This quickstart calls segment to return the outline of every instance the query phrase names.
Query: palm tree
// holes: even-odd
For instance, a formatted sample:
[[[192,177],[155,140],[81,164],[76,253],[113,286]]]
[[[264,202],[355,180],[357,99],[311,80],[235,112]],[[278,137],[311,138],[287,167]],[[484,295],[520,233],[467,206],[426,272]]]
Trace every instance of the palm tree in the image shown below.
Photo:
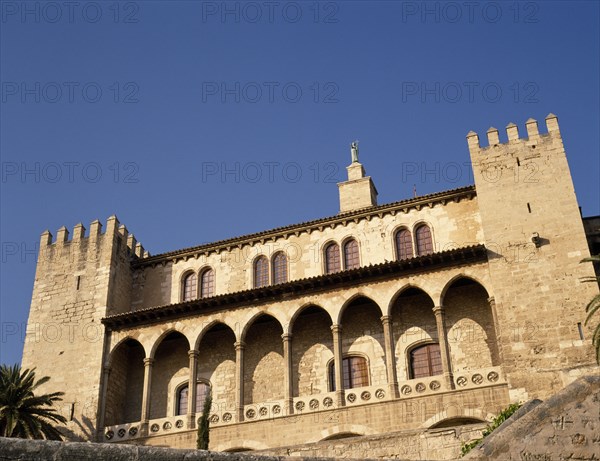
[[[52,407],[55,402],[61,401],[62,392],[56,392],[48,394],[34,395],[34,391],[41,385],[49,381],[50,377],[44,377],[36,381],[34,369],[21,371],[20,365],[9,366],[0,364],[0,436],[39,439],[62,440],[62,435],[51,423],[65,423],[66,419]]]
[[[596,294],[586,307],[587,317],[585,321],[586,326],[594,314],[600,310],[600,294]],[[597,363],[600,364],[600,322],[598,322],[593,334],[592,341],[595,346]],[[600,263],[600,255],[596,255],[584,259],[580,262],[587,262]],[[583,279],[584,282],[589,282],[600,283],[600,277],[589,276]]]

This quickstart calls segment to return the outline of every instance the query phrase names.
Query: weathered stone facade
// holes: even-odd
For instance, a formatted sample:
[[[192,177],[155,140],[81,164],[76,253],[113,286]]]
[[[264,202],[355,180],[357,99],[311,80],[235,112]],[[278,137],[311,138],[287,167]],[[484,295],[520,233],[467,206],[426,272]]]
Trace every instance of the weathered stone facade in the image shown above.
[[[39,373],[52,376],[48,390],[66,390],[65,409],[74,438],[191,448],[195,445],[196,390],[208,385],[213,393],[211,448],[222,451],[269,449],[359,435],[382,436],[389,433],[484,422],[510,402],[549,396],[583,374],[597,372],[583,306],[597,291],[597,285],[580,283],[582,277],[593,275],[592,265],[578,262],[590,254],[555,116],[546,118],[548,134],[538,134],[536,121],[527,121],[528,138],[520,139],[515,125],[507,126],[508,142],[499,143],[497,129],[488,131],[489,147],[480,147],[476,133],[468,135],[476,185],[384,205],[376,205],[376,189],[356,160],[348,168],[349,180],[340,184],[340,215],[151,257],[115,217],[109,218],[104,234],[98,222],[92,223],[88,237],[80,224],[71,240],[63,227],[54,242],[47,231],[42,238],[23,361],[24,367],[36,366]],[[274,257],[280,251],[285,255],[285,281],[276,283]],[[203,276],[209,268],[214,276],[214,291],[204,298]],[[266,286],[259,284],[257,258],[267,257]],[[326,250],[337,243],[338,267]]]

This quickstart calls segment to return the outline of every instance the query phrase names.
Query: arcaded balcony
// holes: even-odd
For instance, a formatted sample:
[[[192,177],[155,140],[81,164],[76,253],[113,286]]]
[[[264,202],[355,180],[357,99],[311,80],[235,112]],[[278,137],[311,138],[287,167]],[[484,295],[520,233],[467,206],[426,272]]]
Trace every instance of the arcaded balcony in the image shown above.
[[[160,436],[193,430],[201,413],[204,394],[210,388],[213,398],[210,420],[215,431],[228,426],[280,419],[284,421],[310,414],[331,415],[386,403],[403,402],[424,402],[433,396],[448,398],[487,388],[505,387],[505,378],[500,365],[500,352],[497,346],[493,299],[480,283],[469,277],[453,277],[446,285],[435,302],[431,295],[416,286],[406,285],[393,295],[387,309],[366,295],[351,295],[335,313],[315,302],[300,306],[287,322],[282,322],[276,312],[260,312],[250,317],[246,323],[210,321],[194,339],[172,328],[149,342],[143,334],[127,336],[113,348],[105,371],[106,381],[104,404],[104,441],[114,442]],[[187,402],[196,402],[189,412]]]

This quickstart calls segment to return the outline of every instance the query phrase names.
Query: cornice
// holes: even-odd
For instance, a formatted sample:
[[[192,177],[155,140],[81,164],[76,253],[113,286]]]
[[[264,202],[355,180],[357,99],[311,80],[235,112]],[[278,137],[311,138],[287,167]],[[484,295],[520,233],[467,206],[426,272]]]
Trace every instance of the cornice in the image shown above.
[[[347,286],[353,286],[372,281],[436,270],[443,267],[463,265],[487,260],[487,251],[484,245],[480,244],[398,261],[386,262],[350,270],[292,281],[281,284],[219,295],[212,297],[155,307],[109,316],[102,319],[102,323],[114,330],[204,314],[246,306],[274,302]]]
[[[197,246],[133,260],[131,264],[134,269],[153,267],[160,264],[165,265],[169,262],[175,262],[192,258],[198,258],[201,254],[219,253],[225,251],[230,251],[234,248],[241,248],[245,245],[262,244],[269,241],[275,241],[279,239],[286,239],[293,235],[298,236],[304,233],[310,233],[316,231],[321,231],[327,227],[334,228],[352,221],[357,223],[363,220],[369,221],[375,217],[381,218],[386,215],[395,215],[399,213],[407,213],[413,209],[419,210],[424,207],[432,207],[438,203],[444,205],[451,201],[457,202],[464,198],[472,199],[476,194],[475,185],[455,189],[368,208],[339,214],[338,215],[272,229]]]

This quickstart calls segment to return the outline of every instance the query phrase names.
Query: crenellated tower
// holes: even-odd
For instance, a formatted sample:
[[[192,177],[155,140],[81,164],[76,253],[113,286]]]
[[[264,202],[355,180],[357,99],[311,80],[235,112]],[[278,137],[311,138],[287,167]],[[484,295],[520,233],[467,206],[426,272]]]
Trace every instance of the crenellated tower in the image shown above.
[[[596,284],[581,283],[582,278],[594,275],[591,263],[580,264],[582,259],[590,255],[556,115],[550,114],[546,118],[547,133],[539,133],[537,121],[530,119],[526,122],[527,137],[520,138],[517,125],[511,123],[506,128],[507,142],[500,142],[498,130],[491,127],[487,132],[488,146],[480,146],[478,134],[470,132],[467,138],[473,168],[485,244],[489,252],[489,268],[493,284],[495,309],[497,313],[504,367],[511,387],[511,400],[528,399],[534,397],[544,398],[563,387],[582,374],[596,372],[591,343],[591,329],[584,327],[585,306],[598,291]],[[546,395],[529,395],[524,389],[546,389]],[[539,386],[539,380],[545,380],[545,386]]]
[[[50,380],[43,388],[44,392],[64,391],[61,413],[67,418],[71,438],[94,439],[98,420],[98,400],[101,382],[105,334],[105,329],[101,322],[102,317],[128,311],[130,307],[132,276],[129,262],[133,259],[149,256],[145,250],[118,220],[115,215],[107,219],[105,232],[98,220],[91,222],[88,236],[81,222],[74,227],[71,240],[66,226],[58,229],[55,242],[50,231],[45,231],[41,237],[37,266],[22,362],[23,368],[36,368],[37,376],[50,376]]]

